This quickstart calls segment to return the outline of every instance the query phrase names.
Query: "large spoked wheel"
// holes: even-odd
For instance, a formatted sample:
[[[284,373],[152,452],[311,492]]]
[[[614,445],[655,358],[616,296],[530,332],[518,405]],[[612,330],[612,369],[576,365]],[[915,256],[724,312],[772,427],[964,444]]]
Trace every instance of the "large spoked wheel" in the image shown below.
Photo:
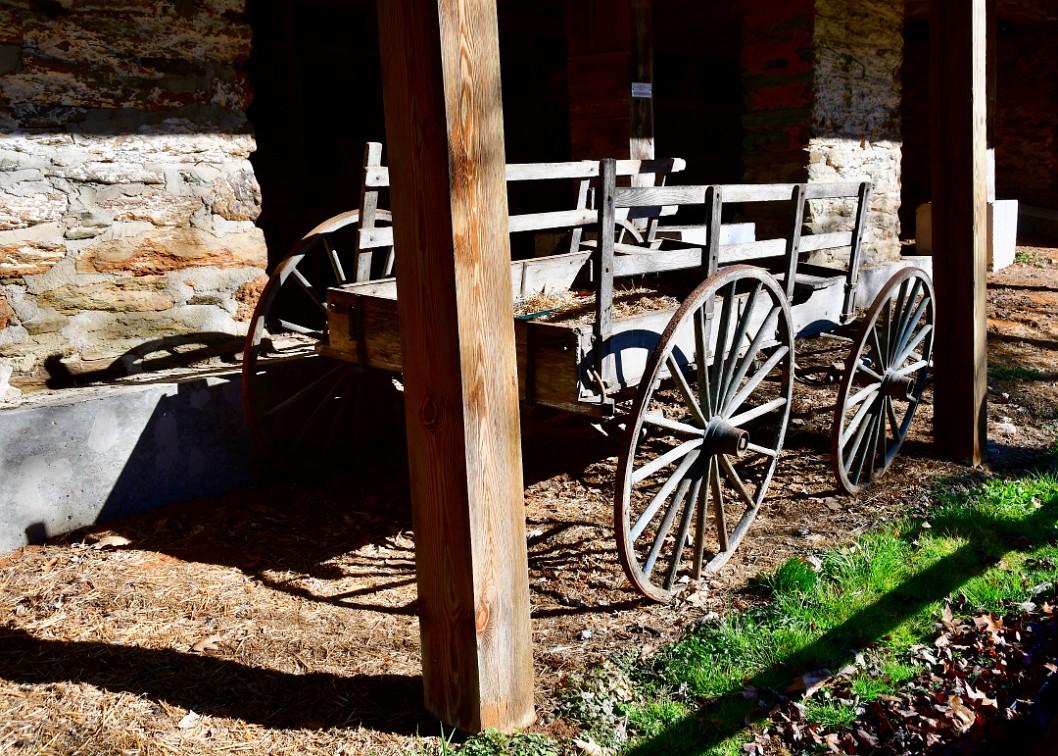
[[[615,509],[615,521],[619,555],[630,582],[646,596],[659,601],[667,600],[681,581],[724,566],[743,538],[762,504],[778,460],[790,414],[794,371],[793,331],[789,306],[779,285],[765,270],[746,266],[725,268],[702,283],[676,311],[650,357],[630,417],[626,449],[619,462]]]
[[[341,433],[365,404],[365,381],[381,379],[369,377],[357,365],[319,354],[316,347],[328,341],[326,289],[355,279],[356,265],[354,240],[359,214],[356,210],[328,219],[304,236],[274,271],[263,290],[252,317],[244,349],[242,376],[244,407],[252,438],[266,458],[280,469],[298,470],[332,460],[343,447]]]
[[[848,357],[836,405],[832,431],[832,466],[840,487],[849,494],[858,493],[885,473],[904,441],[928,379],[934,335],[934,295],[931,280],[925,272],[915,268],[905,268],[891,278],[876,297],[865,318],[865,326]]]

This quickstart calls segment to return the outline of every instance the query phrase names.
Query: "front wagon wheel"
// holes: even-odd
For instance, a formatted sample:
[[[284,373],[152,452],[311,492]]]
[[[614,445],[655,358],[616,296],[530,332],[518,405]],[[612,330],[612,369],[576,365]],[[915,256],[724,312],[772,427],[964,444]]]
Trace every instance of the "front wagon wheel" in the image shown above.
[[[724,269],[703,282],[675,312],[650,358],[632,410],[625,450],[619,461],[615,508],[615,527],[620,559],[631,584],[648,598],[665,602],[681,581],[724,566],[744,537],[764,499],[778,460],[790,414],[794,371],[793,327],[788,302],[774,278],[759,268],[736,266]]]

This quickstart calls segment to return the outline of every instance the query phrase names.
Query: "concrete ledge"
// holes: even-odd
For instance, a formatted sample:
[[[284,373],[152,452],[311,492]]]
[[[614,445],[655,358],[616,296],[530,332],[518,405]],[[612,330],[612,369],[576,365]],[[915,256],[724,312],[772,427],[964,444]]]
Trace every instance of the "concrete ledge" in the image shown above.
[[[239,374],[235,372],[177,381],[67,390],[40,398],[31,396],[0,411],[0,553],[87,525],[104,522],[177,501],[226,492],[255,482],[260,476],[243,415]]]

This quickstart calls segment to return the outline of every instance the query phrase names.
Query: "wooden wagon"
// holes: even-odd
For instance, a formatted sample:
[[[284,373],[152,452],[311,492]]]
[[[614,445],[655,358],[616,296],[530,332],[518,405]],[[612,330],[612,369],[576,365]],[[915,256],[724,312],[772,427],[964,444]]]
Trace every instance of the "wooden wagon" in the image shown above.
[[[647,597],[665,601],[681,581],[723,566],[742,540],[764,501],[782,449],[795,387],[795,339],[827,334],[847,339],[850,347],[834,410],[832,464],[840,487],[854,494],[885,472],[905,437],[928,377],[933,337],[933,285],[923,269],[901,265],[865,287],[860,268],[869,183],[680,186],[664,183],[683,161],[607,161],[507,166],[507,182],[562,182],[574,208],[510,215],[510,233],[550,233],[544,255],[511,261],[520,399],[525,403],[624,420],[626,436],[618,466],[614,521],[619,554],[629,581]],[[402,367],[389,214],[378,209],[379,195],[389,184],[379,145],[368,145],[360,209],[331,219],[310,232],[274,272],[255,311],[245,353],[244,390],[250,425],[263,450],[277,461],[340,438],[368,374],[398,375]],[[762,240],[731,238],[728,214],[762,206],[780,216],[786,234]],[[844,203],[846,229],[821,233],[805,232],[806,207],[821,201]],[[840,265],[811,262],[838,250]],[[301,296],[301,307],[283,299]]]

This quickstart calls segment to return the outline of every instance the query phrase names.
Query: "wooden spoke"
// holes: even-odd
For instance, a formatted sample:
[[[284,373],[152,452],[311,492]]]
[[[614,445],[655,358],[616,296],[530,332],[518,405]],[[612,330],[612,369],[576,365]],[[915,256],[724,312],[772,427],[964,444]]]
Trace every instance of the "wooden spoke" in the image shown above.
[[[779,459],[790,411],[793,375],[793,328],[785,293],[770,275],[758,268],[735,266],[721,270],[702,283],[677,309],[649,359],[630,416],[626,447],[619,462],[615,509],[615,523],[620,557],[631,584],[647,597],[664,601],[689,577],[699,577],[704,569],[715,569],[729,559],[761,503]],[[734,456],[730,438],[736,426],[751,438],[739,457]],[[681,368],[675,354],[692,355],[683,363],[696,369]],[[680,420],[670,417],[674,405],[687,414]],[[740,414],[727,419],[731,407]]]
[[[681,480],[675,495],[670,503],[654,537],[654,542],[644,563],[644,573],[648,578],[651,574],[658,555],[666,544],[671,527],[676,517],[682,509],[691,485],[691,481],[685,478]],[[674,554],[678,554],[682,549],[682,542],[677,540],[673,548]]]
[[[673,473],[653,496],[645,509],[638,517],[630,532],[634,539],[642,534],[670,494],[684,481],[692,470],[694,464],[700,455],[696,453],[691,456],[685,458]]]
[[[244,406],[252,438],[274,469],[298,473],[350,453],[357,434],[345,427],[360,408],[368,410],[387,404],[376,400],[370,404],[356,400],[365,390],[365,376],[350,364],[317,354],[314,347],[327,344],[328,332],[326,290],[348,282],[346,271],[356,271],[355,251],[358,213],[354,211],[326,220],[299,241],[288,256],[277,265],[264,288],[253,313],[244,348],[242,380]],[[368,383],[384,391],[392,387],[373,378]]]
[[[322,338],[325,334],[324,329],[306,327],[291,321],[278,318],[271,318],[268,323],[269,327],[269,331],[273,333],[281,330],[317,338]]]
[[[292,276],[307,294],[315,306],[326,316],[326,305],[323,297],[316,288],[305,276],[301,271],[294,269],[292,272]]]
[[[682,437],[700,437],[705,424],[704,418],[700,426],[696,426],[667,418],[654,412],[643,417],[645,422],[654,427],[670,431],[673,433]]]
[[[788,398],[784,397],[779,397],[762,405],[755,407],[728,419],[730,425],[736,427],[741,427],[753,420],[779,409],[788,408],[789,402]]]
[[[648,478],[656,472],[666,467],[682,457],[697,449],[702,445],[703,441],[699,432],[699,437],[685,442],[648,462],[633,473],[633,482],[637,483]]]
[[[330,235],[324,235],[321,240],[326,252],[328,261],[330,264],[336,280],[344,282],[348,281],[340,258],[337,252],[332,245]]]
[[[852,418],[846,425],[840,438],[840,442],[842,445],[846,444],[850,436],[858,430],[864,419],[868,417],[873,411],[873,402],[877,395],[877,391],[870,392],[869,401],[863,403]],[[859,402],[854,403],[850,401],[845,405],[850,408]]]
[[[279,413],[285,412],[305,399],[319,393],[330,393],[345,376],[341,373],[345,370],[346,366],[340,363],[329,363],[330,365],[327,371],[314,380],[301,387],[263,413],[263,417],[270,418]]]
[[[754,362],[755,358],[760,352],[767,337],[774,332],[776,323],[782,308],[772,308],[754,337],[740,363],[737,372],[732,376],[729,386],[734,387],[740,386]],[[730,402],[725,406],[730,406]]]
[[[731,339],[731,316],[735,305],[734,286],[732,282],[726,289],[719,292],[722,298],[721,314],[714,352],[710,380],[710,396],[709,407],[711,412],[716,412],[720,404],[721,386],[721,375],[728,357],[729,343]]]
[[[742,342],[749,336],[750,319],[755,310],[756,301],[764,284],[757,282],[745,301],[740,319],[734,333],[733,339],[727,350],[729,356],[725,361],[721,378],[722,394],[718,399],[717,407],[726,407],[731,390],[737,388],[739,384],[733,381],[736,363],[745,363],[745,358],[739,359]]]
[[[908,267],[895,274],[883,287],[865,316],[863,327],[848,356],[836,406],[832,432],[832,464],[839,486],[847,493],[857,493],[886,472],[905,439],[928,378],[934,332],[933,284],[923,271]],[[871,381],[864,387],[862,376]]]
[[[731,412],[739,408],[758,386],[762,380],[772,373],[775,367],[783,358],[787,356],[786,347],[778,347],[771,355],[761,368],[753,375],[730,401],[722,407],[722,413],[729,416]]]
[[[704,428],[706,422],[704,413],[698,399],[695,395],[680,367],[676,362],[674,357],[670,355],[668,361],[669,372],[684,399],[684,403],[691,412],[694,420],[696,420],[700,428]]]
[[[676,547],[672,550],[664,583],[666,590],[671,590],[675,582],[681,562],[681,556],[686,547],[692,521],[696,507],[701,484],[700,477],[695,479],[690,487],[690,491],[682,515],[679,530],[676,537]]]

